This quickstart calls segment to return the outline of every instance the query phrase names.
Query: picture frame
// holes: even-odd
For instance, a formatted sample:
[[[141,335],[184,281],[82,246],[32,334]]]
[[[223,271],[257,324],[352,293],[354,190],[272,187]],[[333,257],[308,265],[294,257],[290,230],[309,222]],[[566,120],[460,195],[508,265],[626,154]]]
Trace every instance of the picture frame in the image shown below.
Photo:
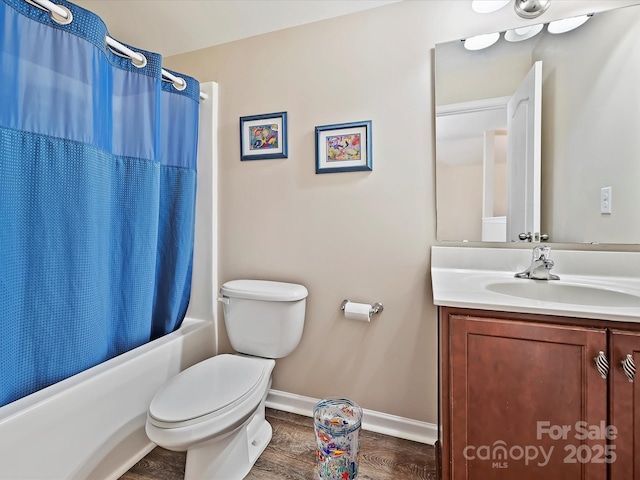
[[[288,135],[287,132],[287,112],[279,112],[273,113],[240,117],[240,141],[241,161],[275,159],[287,158]]]
[[[315,126],[316,148],[316,174],[358,171],[372,171],[372,121],[365,121],[319,126]]]

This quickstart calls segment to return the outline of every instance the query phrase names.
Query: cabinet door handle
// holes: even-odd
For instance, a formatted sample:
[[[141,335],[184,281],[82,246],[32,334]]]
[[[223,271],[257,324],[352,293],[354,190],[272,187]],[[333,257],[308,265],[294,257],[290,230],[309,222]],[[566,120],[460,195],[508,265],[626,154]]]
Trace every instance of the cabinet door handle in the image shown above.
[[[609,363],[603,351],[600,351],[597,357],[594,357],[595,364],[597,369],[602,377],[602,378],[606,379],[609,371]]]
[[[627,354],[625,359],[621,361],[622,367],[624,372],[627,377],[629,382],[633,382],[636,371],[636,366],[634,362],[633,358],[631,354]]]

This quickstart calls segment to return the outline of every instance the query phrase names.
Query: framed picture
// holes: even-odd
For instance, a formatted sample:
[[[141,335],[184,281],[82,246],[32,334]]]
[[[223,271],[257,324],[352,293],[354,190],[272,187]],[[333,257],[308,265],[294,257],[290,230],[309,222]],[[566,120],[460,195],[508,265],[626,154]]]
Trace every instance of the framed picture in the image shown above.
[[[315,126],[316,138],[316,174],[354,171],[372,171],[372,121],[362,121],[349,123],[320,126]]]
[[[241,160],[257,160],[287,158],[287,112],[277,113],[240,117]]]

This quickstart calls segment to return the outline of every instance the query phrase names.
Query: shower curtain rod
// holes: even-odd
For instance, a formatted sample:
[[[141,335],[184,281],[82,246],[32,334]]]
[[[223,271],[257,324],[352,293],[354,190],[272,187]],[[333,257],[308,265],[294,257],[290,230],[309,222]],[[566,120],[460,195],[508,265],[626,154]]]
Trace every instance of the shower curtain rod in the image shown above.
[[[71,11],[65,7],[54,3],[49,0],[24,0],[29,3],[46,10],[50,13],[53,20],[62,24],[69,24],[73,19]],[[105,36],[106,44],[113,50],[117,50],[114,53],[128,57],[132,62],[134,66],[141,68],[147,64],[146,58],[143,54],[133,51],[121,43],[109,36]],[[183,78],[178,77],[163,69],[161,69],[162,76],[172,82],[174,86],[177,90],[184,90],[186,87],[186,82]],[[200,99],[206,100],[209,96],[205,93],[200,91]]]

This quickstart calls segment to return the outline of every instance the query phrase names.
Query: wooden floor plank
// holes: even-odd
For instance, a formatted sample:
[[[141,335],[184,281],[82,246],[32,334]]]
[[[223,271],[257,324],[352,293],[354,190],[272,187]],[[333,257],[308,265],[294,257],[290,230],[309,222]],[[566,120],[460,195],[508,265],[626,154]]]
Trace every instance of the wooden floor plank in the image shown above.
[[[269,445],[253,467],[246,480],[310,480],[316,478],[316,450],[312,418],[271,409],[267,409],[267,418],[273,428],[273,437]],[[432,446],[362,430],[358,480],[436,480],[434,450]],[[123,476],[120,480],[182,480],[184,476],[185,453],[173,452],[157,447]]]

